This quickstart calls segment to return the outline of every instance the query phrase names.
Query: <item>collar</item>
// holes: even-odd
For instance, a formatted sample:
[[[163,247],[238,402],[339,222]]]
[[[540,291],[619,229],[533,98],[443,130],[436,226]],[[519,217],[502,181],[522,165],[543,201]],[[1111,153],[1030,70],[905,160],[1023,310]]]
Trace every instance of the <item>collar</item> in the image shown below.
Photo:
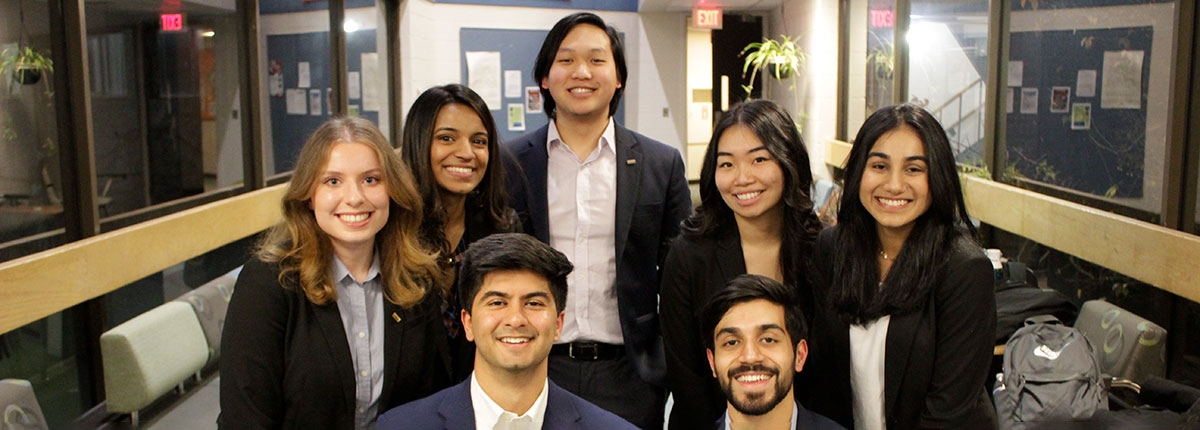
[[[529,416],[533,421],[533,428],[541,428],[543,424],[548,400],[548,378],[544,379],[542,389],[538,397],[525,414],[519,415],[505,410],[488,396],[479,384],[473,371],[470,378],[470,392],[477,428],[493,428],[504,414],[517,418]]]
[[[609,118],[606,127],[600,138],[598,149],[604,149],[610,151],[615,155],[615,123],[611,116]],[[565,144],[561,140],[561,136],[557,129],[556,120],[550,119],[548,124],[546,150],[548,154],[556,146]]]
[[[799,408],[798,404],[795,404],[791,413],[790,426],[790,430],[797,430],[796,424],[798,419],[798,412]],[[723,430],[732,430],[730,417],[728,411],[729,407],[727,407],[725,411],[723,419],[724,425]]]
[[[380,273],[380,265],[379,252],[374,253],[372,264],[365,279],[360,281],[353,278],[349,271],[344,264],[335,253],[332,257],[332,279],[335,284],[341,283],[347,279],[355,283],[362,284],[376,279]]]

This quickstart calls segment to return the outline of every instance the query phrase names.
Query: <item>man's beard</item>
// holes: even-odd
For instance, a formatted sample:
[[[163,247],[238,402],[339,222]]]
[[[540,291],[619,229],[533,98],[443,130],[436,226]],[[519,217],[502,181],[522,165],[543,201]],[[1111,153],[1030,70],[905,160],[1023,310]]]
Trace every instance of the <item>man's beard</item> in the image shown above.
[[[769,412],[783,400],[791,389],[792,378],[782,378],[778,369],[768,367],[761,365],[741,366],[729,370],[724,378],[720,378],[721,389],[732,406],[740,413],[751,416],[760,416]],[[743,398],[739,398],[733,391],[732,386],[734,375],[746,372],[766,372],[771,374],[775,377],[774,396],[767,401],[766,397],[771,393],[756,393],[747,395]]]

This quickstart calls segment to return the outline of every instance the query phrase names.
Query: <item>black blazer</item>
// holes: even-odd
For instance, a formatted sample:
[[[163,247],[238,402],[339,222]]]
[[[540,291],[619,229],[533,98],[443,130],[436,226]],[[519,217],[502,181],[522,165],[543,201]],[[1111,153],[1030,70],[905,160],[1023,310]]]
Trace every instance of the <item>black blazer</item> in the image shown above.
[[[422,429],[471,430],[476,428],[474,410],[470,390],[470,379],[443,390],[427,398],[401,406],[381,415],[378,422],[380,430]],[[559,387],[551,381],[548,388],[546,408],[542,428],[559,430],[586,429],[609,430],[636,429],[636,427],[619,417],[594,405]]]
[[[615,124],[617,176],[616,181],[617,198],[615,216],[616,272],[615,287],[624,342],[626,350],[641,378],[651,384],[664,385],[666,375],[658,313],[660,266],[666,255],[668,241],[678,234],[680,224],[691,212],[691,199],[680,152],[676,149]],[[509,163],[510,204],[522,220],[525,232],[549,244],[549,229],[547,187],[547,125],[505,144],[515,163]]]
[[[980,247],[964,237],[959,237],[944,267],[940,282],[932,289],[927,304],[904,314],[891,316],[886,339],[884,412],[888,429],[936,428],[995,428],[995,413],[986,391],[996,324],[992,266]],[[815,286],[818,303],[810,341],[809,357],[804,371],[798,377],[804,403],[816,412],[831,418],[849,428],[853,427],[850,369],[849,328],[828,306],[827,295],[835,233],[835,227],[820,233],[816,257],[818,273]]]
[[[843,430],[846,428],[826,417],[806,409],[799,403],[796,402],[796,419],[794,423],[794,428],[800,430]],[[715,430],[724,430],[726,427],[724,410],[716,421]]]
[[[252,258],[244,267],[237,281],[229,306],[223,333],[221,365],[219,428],[259,429],[302,428],[353,429],[356,403],[354,370],[344,328],[336,303],[318,307],[308,301],[298,287],[282,288],[278,281],[279,266]],[[379,412],[427,396],[448,385],[449,366],[445,342],[447,336],[438,311],[438,295],[431,293],[423,301],[408,310],[384,301],[384,350],[385,364]]]
[[[672,243],[663,270],[661,314],[668,376],[674,402],[669,421],[671,429],[694,429],[706,427],[722,416],[726,406],[726,400],[709,366],[699,322],[701,307],[730,280],[746,272],[744,257],[736,228],[727,228],[717,233],[717,239],[683,234]]]

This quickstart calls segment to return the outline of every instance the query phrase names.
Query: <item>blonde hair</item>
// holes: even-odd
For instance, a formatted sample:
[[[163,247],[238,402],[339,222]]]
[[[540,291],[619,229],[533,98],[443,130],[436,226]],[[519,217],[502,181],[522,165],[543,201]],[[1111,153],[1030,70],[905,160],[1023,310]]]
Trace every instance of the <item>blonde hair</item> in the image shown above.
[[[333,253],[330,238],[318,226],[309,204],[321,172],[325,166],[333,146],[340,143],[359,143],[368,145],[374,150],[383,169],[383,178],[390,200],[388,221],[375,236],[375,247],[380,263],[381,282],[385,297],[391,302],[406,308],[420,302],[431,287],[441,277],[435,256],[421,246],[418,236],[422,213],[422,200],[409,170],[373,123],[358,117],[333,118],[320,126],[308,139],[299,155],[294,173],[282,200],[283,222],[271,228],[259,243],[256,254],[260,260],[280,264],[279,282],[285,289],[297,284],[311,303],[321,306],[337,300],[337,294],[330,272],[330,263]]]

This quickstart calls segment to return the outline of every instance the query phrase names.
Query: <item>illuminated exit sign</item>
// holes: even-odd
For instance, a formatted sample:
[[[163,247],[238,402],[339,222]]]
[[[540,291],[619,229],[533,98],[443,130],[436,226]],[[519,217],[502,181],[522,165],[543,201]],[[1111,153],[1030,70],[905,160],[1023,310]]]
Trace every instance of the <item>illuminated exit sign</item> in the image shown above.
[[[722,15],[722,11],[719,9],[695,9],[693,15],[694,20],[693,25],[698,28],[717,29],[722,29],[723,24]]]
[[[160,14],[160,26],[162,31],[167,32],[178,32],[184,30],[184,15],[180,13],[174,14]]]

